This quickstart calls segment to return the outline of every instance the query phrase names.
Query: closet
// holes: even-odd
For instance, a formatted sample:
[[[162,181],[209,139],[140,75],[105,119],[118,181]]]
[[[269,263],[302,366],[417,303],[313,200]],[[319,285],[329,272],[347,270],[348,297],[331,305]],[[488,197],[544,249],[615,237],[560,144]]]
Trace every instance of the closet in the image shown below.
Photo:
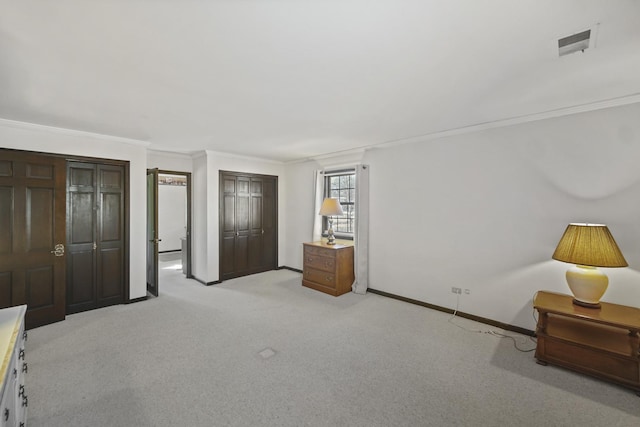
[[[220,171],[220,202],[219,207],[220,229],[220,281],[246,275],[276,269],[277,265],[277,177],[244,173]]]
[[[125,206],[125,170],[124,165],[68,161],[67,166],[67,242],[66,313],[69,314],[124,302],[125,266],[125,228],[124,224]]]

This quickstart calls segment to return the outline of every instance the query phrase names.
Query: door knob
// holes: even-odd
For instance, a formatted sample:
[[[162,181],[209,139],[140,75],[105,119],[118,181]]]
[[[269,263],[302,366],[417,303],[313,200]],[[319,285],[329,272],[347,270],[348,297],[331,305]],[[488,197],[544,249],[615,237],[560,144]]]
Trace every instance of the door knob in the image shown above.
[[[64,256],[65,249],[63,244],[56,244],[54,248],[55,249],[49,252],[51,253],[58,257]]]

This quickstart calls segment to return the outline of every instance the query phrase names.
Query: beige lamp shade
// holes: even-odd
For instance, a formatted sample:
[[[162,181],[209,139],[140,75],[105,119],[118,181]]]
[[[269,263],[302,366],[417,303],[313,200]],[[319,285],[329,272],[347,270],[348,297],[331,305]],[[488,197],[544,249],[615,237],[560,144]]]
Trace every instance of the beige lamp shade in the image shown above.
[[[344,213],[342,207],[339,202],[337,198],[325,198],[323,202],[320,210],[318,215],[326,216],[341,215]]]
[[[569,263],[586,266],[611,268],[616,267],[627,267],[628,264],[617,245],[607,226],[602,224],[585,224],[574,223],[569,224],[560,240],[552,257],[553,259]]]

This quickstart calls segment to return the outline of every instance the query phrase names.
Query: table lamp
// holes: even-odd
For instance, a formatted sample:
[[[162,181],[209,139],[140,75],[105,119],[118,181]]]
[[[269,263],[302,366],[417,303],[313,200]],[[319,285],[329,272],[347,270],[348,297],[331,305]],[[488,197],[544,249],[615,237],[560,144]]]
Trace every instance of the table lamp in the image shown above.
[[[597,269],[597,267],[611,268],[629,266],[606,225],[600,224],[592,224],[570,223],[566,229],[556,248],[552,258],[564,262],[576,264],[566,272],[566,279],[569,287],[574,297],[573,303],[584,307],[595,308],[600,308],[599,300],[604,294],[608,286],[608,278],[606,274]]]
[[[335,238],[333,233],[332,224],[333,221],[332,218],[333,215],[341,215],[344,213],[342,208],[337,198],[324,198],[319,214],[320,215],[329,217],[328,218],[329,227],[327,231],[328,237],[327,245],[335,245]]]

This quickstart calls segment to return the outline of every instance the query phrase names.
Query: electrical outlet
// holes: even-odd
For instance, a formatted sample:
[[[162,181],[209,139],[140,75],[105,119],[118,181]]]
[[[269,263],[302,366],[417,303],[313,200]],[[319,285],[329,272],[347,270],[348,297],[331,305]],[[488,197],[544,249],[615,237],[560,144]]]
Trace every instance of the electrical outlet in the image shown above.
[[[464,294],[469,295],[471,293],[470,289],[464,289]]]
[[[457,294],[461,294],[462,292],[461,288],[457,287],[452,287],[451,290],[452,293]]]

